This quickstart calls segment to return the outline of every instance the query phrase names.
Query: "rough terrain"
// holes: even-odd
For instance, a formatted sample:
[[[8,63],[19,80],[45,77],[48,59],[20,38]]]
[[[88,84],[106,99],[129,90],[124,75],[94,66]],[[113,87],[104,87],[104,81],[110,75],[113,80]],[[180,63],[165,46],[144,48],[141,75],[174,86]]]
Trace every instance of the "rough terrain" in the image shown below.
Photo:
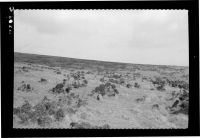
[[[134,129],[143,128],[147,129],[152,128],[188,128],[189,85],[189,67],[148,65],[130,64],[84,60],[56,57],[17,53],[15,53],[14,72],[14,94],[13,125],[14,128],[68,128],[101,129],[121,129],[125,128]]]

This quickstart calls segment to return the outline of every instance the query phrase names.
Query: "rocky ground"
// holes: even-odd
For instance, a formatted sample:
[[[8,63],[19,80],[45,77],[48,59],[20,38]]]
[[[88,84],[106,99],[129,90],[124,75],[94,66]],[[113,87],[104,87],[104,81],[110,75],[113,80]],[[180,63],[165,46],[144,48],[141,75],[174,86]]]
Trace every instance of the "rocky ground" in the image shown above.
[[[189,83],[189,68],[187,67],[137,65],[137,69],[134,65],[129,65],[125,68],[116,68],[113,70],[98,68],[67,68],[44,65],[33,63],[15,61],[14,66],[14,97],[13,120],[13,128],[74,128],[97,129],[122,129],[126,128],[133,129],[143,128],[147,129],[152,128],[187,128],[188,126]]]

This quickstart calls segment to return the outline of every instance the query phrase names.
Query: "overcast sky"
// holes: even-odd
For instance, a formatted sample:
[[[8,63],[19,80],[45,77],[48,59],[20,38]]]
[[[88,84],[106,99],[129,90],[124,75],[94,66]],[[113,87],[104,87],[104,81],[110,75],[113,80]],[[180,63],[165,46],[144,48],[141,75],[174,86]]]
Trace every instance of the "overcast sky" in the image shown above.
[[[109,61],[144,64],[169,65],[176,65],[187,66],[189,65],[188,40],[188,10],[14,10],[14,51],[17,52],[30,53],[46,55],[52,55],[66,57],[86,59]]]

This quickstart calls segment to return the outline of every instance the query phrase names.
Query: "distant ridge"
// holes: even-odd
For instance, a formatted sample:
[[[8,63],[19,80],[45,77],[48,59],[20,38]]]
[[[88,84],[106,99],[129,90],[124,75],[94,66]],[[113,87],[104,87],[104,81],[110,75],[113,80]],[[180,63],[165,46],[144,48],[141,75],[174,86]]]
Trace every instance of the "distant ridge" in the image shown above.
[[[124,69],[128,67],[131,68],[137,68],[143,66],[143,67],[147,67],[147,66],[152,68],[157,67],[171,68],[172,67],[182,67],[180,66],[159,65],[141,64],[123,63],[116,62],[102,61],[95,60],[81,59],[64,57],[52,56],[44,55],[32,54],[26,53],[14,52],[14,62],[22,62],[38,64],[50,66],[56,67],[71,68],[78,68],[82,69],[83,67],[86,68],[95,68],[110,69],[114,69],[119,68]]]

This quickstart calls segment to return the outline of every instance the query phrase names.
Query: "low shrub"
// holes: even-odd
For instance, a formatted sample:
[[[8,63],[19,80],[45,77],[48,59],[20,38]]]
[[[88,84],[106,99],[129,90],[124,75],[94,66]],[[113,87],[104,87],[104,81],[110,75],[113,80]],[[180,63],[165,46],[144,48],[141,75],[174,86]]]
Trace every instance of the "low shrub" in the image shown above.
[[[110,129],[110,127],[108,124],[102,125],[104,126],[99,126],[91,125],[90,123],[86,122],[71,122],[70,125],[71,128],[76,129]]]
[[[180,95],[179,96],[179,100],[184,101],[184,100],[188,101],[189,99],[189,92],[185,90],[182,90]]]
[[[135,84],[134,82],[134,87],[136,88],[140,88],[140,85],[136,82]]]
[[[110,126],[108,124],[105,124],[101,127],[98,128],[102,129],[110,129]]]
[[[65,90],[66,93],[68,93],[73,89],[71,87],[67,87]]]
[[[189,90],[189,84],[187,82],[178,80],[172,81],[174,80],[167,80],[167,83],[172,87],[177,87],[181,89]]]
[[[146,96],[142,96],[144,97],[138,98],[136,100],[137,103],[144,102],[146,98]]]
[[[169,107],[171,111],[171,113],[175,114],[179,114],[180,113],[188,115],[189,107],[189,92],[185,90],[182,90],[176,97],[176,98],[173,103],[171,107]]]
[[[22,68],[23,73],[24,72],[29,72],[28,68],[24,66]]]
[[[84,71],[80,71],[82,72],[80,73],[84,75],[85,72]]]
[[[59,71],[55,72],[58,74],[61,74],[61,72]]]
[[[72,85],[74,88],[79,88],[80,84],[79,86],[77,82],[73,82]]]
[[[86,86],[88,83],[88,81],[84,79],[83,82]]]
[[[20,107],[16,107],[18,108],[13,108],[13,114],[16,115],[20,114]]]
[[[102,96],[106,95],[111,96],[115,96],[115,94],[119,94],[118,90],[117,90],[115,85],[108,82],[105,84],[101,84],[92,91],[92,94],[96,93],[102,95]]]
[[[121,85],[125,83],[125,80],[122,78],[120,78],[120,83]]]
[[[113,79],[109,79],[109,82],[116,83],[114,84],[119,84],[118,80]]]
[[[100,81],[103,82],[105,81],[104,78],[101,78]]]
[[[75,122],[71,122],[73,123],[70,123],[71,128],[76,129],[91,129],[92,127],[93,126],[88,123],[84,122],[79,123]]]
[[[165,90],[164,85],[165,84],[162,84],[156,87],[158,89],[156,90],[163,91]]]
[[[61,109],[59,109],[55,112],[54,117],[56,120],[56,121],[60,121],[64,119],[65,115],[63,110]]]
[[[189,109],[189,101],[185,101],[187,100],[181,102],[183,103],[180,104],[180,108],[182,108],[178,111],[184,114],[188,115]]]
[[[152,109],[159,109],[159,105],[157,104],[153,104],[152,107]]]
[[[22,113],[21,112],[18,116],[20,120],[20,124],[27,124],[29,119],[29,118],[28,114]]]
[[[48,126],[52,123],[52,119],[48,116],[44,116],[37,119],[37,124],[42,127]]]
[[[102,95],[103,97],[106,93],[105,92],[105,86],[106,85],[102,84],[100,85],[97,87],[96,87],[94,91]]]
[[[23,83],[20,87],[19,86],[17,90],[19,90],[29,92],[33,90],[33,88],[29,85],[31,84],[25,84]]]
[[[44,127],[50,125],[53,120],[60,121],[64,118],[65,115],[63,109],[62,109],[58,106],[58,102],[52,101],[46,97],[44,97],[41,102],[40,102],[34,106],[33,106],[27,101],[20,107],[14,108],[13,110],[13,114],[17,116],[20,120],[20,123],[27,124],[31,122],[33,123],[37,123],[39,126]]]
[[[61,84],[57,84],[52,90],[53,93],[56,94],[64,93],[64,87],[63,89],[64,85],[63,83],[59,83]]]
[[[77,102],[77,106],[79,109],[79,107],[87,105],[87,101],[85,100],[83,100],[79,98]]]
[[[126,87],[129,88],[133,85],[130,84],[127,84]]]
[[[112,77],[116,79],[122,78],[121,77],[121,75],[116,74],[115,73]]]
[[[66,112],[69,114],[74,114],[78,111],[77,110],[71,107],[70,107],[66,109]]]
[[[119,94],[119,91],[116,89],[114,89],[115,94]]]
[[[75,93],[70,93],[70,97],[75,98]]]
[[[156,77],[155,80],[151,80],[151,81],[153,84],[154,85],[165,85],[165,81],[160,78],[161,77]]]
[[[67,80],[68,79],[63,79],[63,84],[65,84]]]
[[[88,71],[87,70],[86,74],[94,74],[92,72]]]
[[[70,74],[72,75],[70,76],[74,78],[74,80],[80,80],[81,79],[81,75],[79,71],[75,73]]]
[[[25,102],[22,106],[21,105],[20,112],[25,113],[31,112],[30,111],[32,107],[32,106],[26,99]]]
[[[47,82],[47,80],[43,78],[41,78],[39,82]]]
[[[62,107],[66,105],[69,106],[72,104],[73,99],[74,98],[69,95],[63,95],[65,96],[60,96],[58,99],[57,105],[60,107]]]

